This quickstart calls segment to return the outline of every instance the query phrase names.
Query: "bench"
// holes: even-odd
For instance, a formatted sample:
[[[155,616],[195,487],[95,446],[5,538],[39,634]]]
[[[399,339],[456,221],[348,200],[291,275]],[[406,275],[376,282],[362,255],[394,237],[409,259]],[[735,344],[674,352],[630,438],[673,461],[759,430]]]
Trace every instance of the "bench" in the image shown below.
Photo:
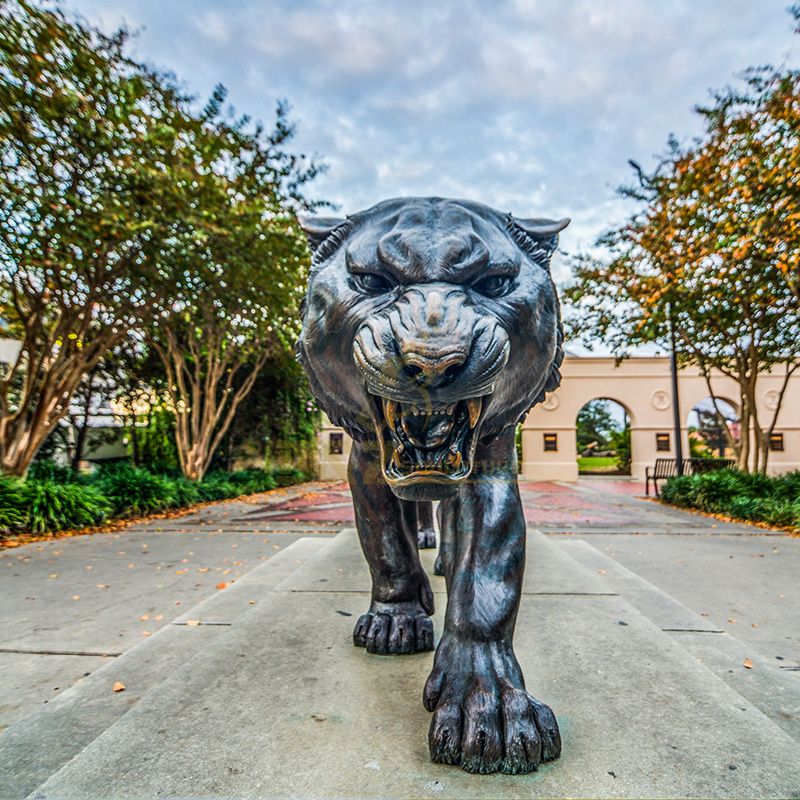
[[[649,496],[649,488],[651,480],[654,488],[655,496],[659,496],[657,481],[667,479],[678,475],[677,458],[657,458],[653,467],[646,467],[646,495]],[[727,458],[684,458],[682,462],[684,475],[697,474],[735,467],[735,460]]]

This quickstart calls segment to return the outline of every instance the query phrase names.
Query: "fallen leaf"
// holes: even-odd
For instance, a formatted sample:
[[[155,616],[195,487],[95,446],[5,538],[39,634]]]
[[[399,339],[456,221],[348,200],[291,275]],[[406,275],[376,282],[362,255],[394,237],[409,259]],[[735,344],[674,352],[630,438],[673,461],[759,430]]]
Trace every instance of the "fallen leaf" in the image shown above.
[[[72,598],[74,600],[78,600],[80,599],[80,595],[73,595]]]
[[[219,582],[219,583],[215,585],[218,590],[222,590],[227,588],[227,583],[225,582]]]
[[[743,660],[743,666],[747,669],[752,669],[753,667],[753,663],[751,659],[747,658]]]
[[[150,617],[150,616],[147,612],[140,617],[141,622],[142,621],[148,621]]]
[[[113,684],[112,689],[115,692],[120,692],[124,691],[126,687],[125,686],[122,682],[118,681]]]
[[[157,614],[154,618],[155,621],[159,621],[163,620],[163,614]]]
[[[249,600],[249,604],[253,605],[257,603],[256,602],[255,600]]]
[[[197,570],[200,573],[207,573],[209,570],[209,568],[207,567],[202,567]]]
[[[733,618],[729,618],[727,621],[731,624],[736,624],[737,620]]]
[[[605,569],[599,568],[596,570],[598,574],[603,575],[607,573],[607,570]]]
[[[53,579],[55,579],[59,577],[59,574],[57,573],[53,573],[48,575],[48,578]]]
[[[110,585],[101,583],[96,585],[98,589],[108,589]]]
[[[149,631],[143,631],[142,634],[143,636],[148,637],[151,635]]]
[[[185,624],[188,626],[197,626],[200,624],[200,620],[191,619],[193,620],[187,620]]]

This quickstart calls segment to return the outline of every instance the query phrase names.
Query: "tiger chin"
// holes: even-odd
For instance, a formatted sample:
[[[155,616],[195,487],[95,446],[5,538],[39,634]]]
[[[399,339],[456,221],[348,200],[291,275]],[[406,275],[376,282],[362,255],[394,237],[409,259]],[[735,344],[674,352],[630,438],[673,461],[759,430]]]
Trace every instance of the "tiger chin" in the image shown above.
[[[527,773],[560,756],[561,739],[553,710],[529,694],[513,649],[513,632],[521,595],[525,553],[525,527],[518,487],[514,428],[534,404],[559,385],[563,338],[558,299],[548,265],[567,220],[519,219],[476,202],[435,198],[394,198],[346,218],[317,217],[300,220],[314,255],[297,351],[321,408],[354,439],[348,470],[359,538],[373,577],[370,608],[357,620],[353,643],[381,655],[401,655],[433,650],[433,593],[417,553],[416,524],[418,503],[437,499],[441,543],[437,564],[446,580],[448,595],[444,627],[423,693],[423,704],[432,714],[428,743],[432,760],[476,772]]]

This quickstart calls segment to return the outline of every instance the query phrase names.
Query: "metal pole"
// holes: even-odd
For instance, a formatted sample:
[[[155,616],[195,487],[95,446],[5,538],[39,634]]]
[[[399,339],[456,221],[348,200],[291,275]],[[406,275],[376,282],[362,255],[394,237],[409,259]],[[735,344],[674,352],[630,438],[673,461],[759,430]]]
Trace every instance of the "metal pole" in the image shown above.
[[[667,308],[667,312],[670,340],[670,356],[673,420],[675,444],[676,464],[676,470],[678,475],[683,475],[683,457],[681,427],[680,405],[679,398],[675,333],[672,319],[671,306],[668,302]]]

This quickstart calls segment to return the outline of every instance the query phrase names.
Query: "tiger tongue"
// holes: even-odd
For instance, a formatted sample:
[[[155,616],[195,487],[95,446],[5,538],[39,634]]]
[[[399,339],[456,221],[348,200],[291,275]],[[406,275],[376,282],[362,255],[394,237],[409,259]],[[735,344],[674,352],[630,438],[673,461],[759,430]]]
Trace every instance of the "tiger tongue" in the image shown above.
[[[403,430],[411,442],[415,447],[428,448],[438,447],[446,443],[453,427],[453,417],[449,414],[414,414],[411,407],[402,407],[401,422]]]

